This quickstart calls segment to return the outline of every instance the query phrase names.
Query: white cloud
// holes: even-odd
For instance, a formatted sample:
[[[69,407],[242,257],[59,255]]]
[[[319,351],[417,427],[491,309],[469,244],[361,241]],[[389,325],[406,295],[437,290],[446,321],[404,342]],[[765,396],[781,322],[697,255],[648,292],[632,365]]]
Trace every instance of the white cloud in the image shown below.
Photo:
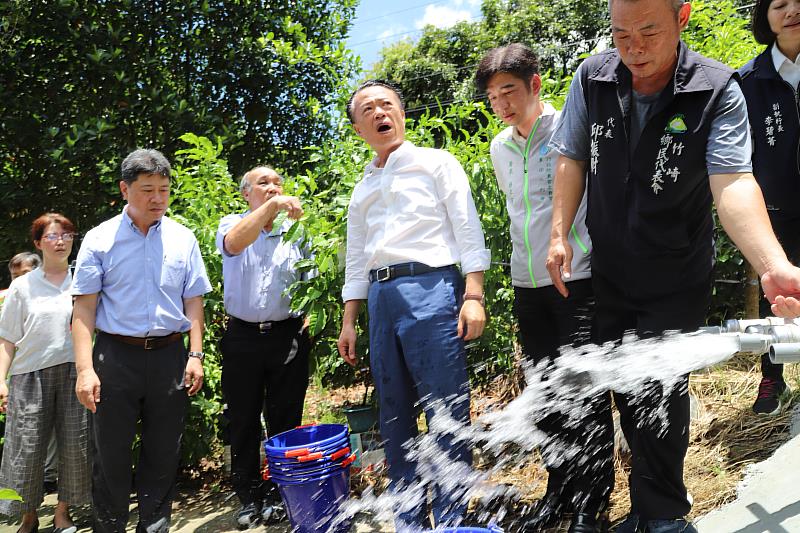
[[[393,27],[386,30],[379,34],[377,38],[382,41],[394,36],[404,33],[408,31],[407,27],[403,26],[399,26],[397,27]]]
[[[470,11],[465,9],[457,9],[448,6],[428,5],[422,18],[415,21],[416,28],[420,29],[427,25],[432,25],[441,28],[447,28],[453,26],[458,22],[468,20],[472,18]],[[457,0],[456,5],[462,4]]]

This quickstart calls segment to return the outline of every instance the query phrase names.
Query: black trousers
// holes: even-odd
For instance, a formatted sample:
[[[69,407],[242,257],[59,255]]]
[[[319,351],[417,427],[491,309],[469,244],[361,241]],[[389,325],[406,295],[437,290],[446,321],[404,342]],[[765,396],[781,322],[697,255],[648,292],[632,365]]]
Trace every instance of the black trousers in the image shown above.
[[[610,406],[610,394],[585,401],[582,410],[584,414],[579,421],[570,421],[565,413],[551,413],[536,421],[537,427],[548,435],[548,444],[543,447],[548,477],[547,495],[556,498],[565,507],[580,512],[595,513],[605,508],[614,483],[613,459],[613,429]],[[545,359],[552,361],[557,358],[561,346],[579,346],[590,342],[594,312],[594,299],[591,279],[568,282],[569,296],[565,299],[554,287],[528,288],[515,287],[514,311],[519,324],[519,338],[526,358],[536,364]],[[572,461],[562,461],[566,448],[579,452]],[[562,401],[569,402],[569,398],[561,398]]]
[[[104,333],[98,333],[93,352],[94,368],[101,382],[100,402],[92,419],[93,457],[93,485],[94,533],[124,533],[126,528],[132,483],[132,446],[137,430],[137,424],[141,423],[141,444],[136,471],[136,485],[139,513],[138,533],[158,533],[168,531],[180,453],[180,443],[189,400],[183,383],[188,351],[181,341],[156,350],[148,350],[123,343]]]
[[[774,228],[779,240],[790,262],[795,265],[800,264],[800,220],[793,223],[785,224],[775,223]],[[779,381],[783,381],[783,364],[775,364],[770,361],[769,357],[769,353],[763,353],[761,359],[761,368],[762,376],[771,378]],[[771,305],[762,292],[761,298],[759,304],[759,313],[761,318],[772,316]]]
[[[685,516],[691,507],[683,480],[684,461],[689,441],[690,403],[688,392],[688,374],[668,397],[664,397],[660,383],[652,382],[645,385],[640,393],[635,395],[614,394],[614,401],[620,413],[621,426],[632,453],[632,465],[629,477],[631,513],[639,515],[642,520],[669,520]],[[596,301],[596,335],[599,343],[621,339],[625,332],[633,331],[641,338],[658,336],[667,330],[695,331],[702,326],[710,302],[711,280],[661,297],[643,300],[627,293],[624,288],[594,272],[593,279]],[[666,428],[656,413],[662,407],[666,409],[668,424]]]
[[[309,378],[308,358],[310,349],[310,340],[300,317],[275,323],[274,327],[262,333],[258,329],[231,321],[221,340],[223,394],[228,407],[231,453],[231,473],[233,487],[242,504],[259,502],[266,496],[270,486],[262,481],[260,471],[260,448],[263,436],[261,421],[262,409],[266,409],[267,429],[268,435],[274,435],[301,425],[304,400]]]

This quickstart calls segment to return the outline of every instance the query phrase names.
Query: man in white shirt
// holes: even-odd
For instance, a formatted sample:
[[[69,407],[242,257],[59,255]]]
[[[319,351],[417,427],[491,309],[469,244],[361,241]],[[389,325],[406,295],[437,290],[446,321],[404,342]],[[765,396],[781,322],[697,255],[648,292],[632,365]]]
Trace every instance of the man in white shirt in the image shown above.
[[[404,140],[404,109],[400,92],[388,83],[372,80],[355,89],[346,110],[356,132],[377,154],[365,170],[364,178],[355,186],[349,207],[343,325],[338,344],[340,354],[349,365],[356,365],[356,321],[362,300],[367,300],[370,320],[370,361],[380,404],[380,426],[394,492],[405,494],[397,508],[396,525],[399,531],[411,528],[428,528],[424,497],[414,499],[411,494],[425,494],[427,489],[420,486],[415,463],[406,457],[403,444],[417,436],[417,404],[421,405],[430,423],[435,406],[444,404],[453,420],[465,425],[469,424],[469,386],[466,368],[464,342],[481,336],[486,321],[483,303],[483,273],[491,263],[466,175],[457,160],[446,151],[417,147]],[[435,485],[432,507],[436,525],[457,524],[466,507],[455,492]],[[471,450],[462,442],[453,442],[451,435],[440,435],[437,442],[454,463],[469,467]]]

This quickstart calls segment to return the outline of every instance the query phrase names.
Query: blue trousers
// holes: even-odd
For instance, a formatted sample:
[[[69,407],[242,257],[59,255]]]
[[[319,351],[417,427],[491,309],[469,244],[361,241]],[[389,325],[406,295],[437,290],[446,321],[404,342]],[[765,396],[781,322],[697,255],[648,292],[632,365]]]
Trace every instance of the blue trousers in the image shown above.
[[[469,386],[466,368],[464,342],[457,336],[457,323],[464,286],[460,272],[455,267],[419,275],[401,277],[371,284],[368,297],[371,366],[380,405],[380,430],[384,443],[393,493],[400,496],[401,506],[397,510],[396,524],[398,531],[420,528],[428,529],[426,493],[431,488],[433,494],[432,511],[437,525],[457,524],[466,509],[466,503],[461,501],[462,490],[444,487],[423,474],[424,466],[407,457],[406,443],[418,436],[417,416],[421,408],[425,413],[430,428],[435,407],[444,405],[449,416],[461,427],[469,425]],[[471,451],[465,442],[453,442],[452,433],[435,435],[438,447],[446,452],[449,459],[467,469],[471,464]]]

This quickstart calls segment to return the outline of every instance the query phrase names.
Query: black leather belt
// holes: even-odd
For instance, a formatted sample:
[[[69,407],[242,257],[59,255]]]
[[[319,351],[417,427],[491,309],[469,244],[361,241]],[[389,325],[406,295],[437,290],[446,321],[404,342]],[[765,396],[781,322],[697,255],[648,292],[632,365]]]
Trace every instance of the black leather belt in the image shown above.
[[[398,277],[419,275],[435,271],[455,269],[455,265],[448,265],[440,267],[431,267],[422,263],[416,262],[410,262],[390,266],[372,270],[369,273],[369,282],[376,282],[374,281],[383,282]]]
[[[143,348],[146,350],[153,350],[162,348],[183,339],[183,333],[177,332],[165,336],[151,337],[136,337],[123,335],[113,334],[101,331],[100,333],[107,335],[123,343]]]
[[[302,324],[302,317],[294,317],[279,321],[250,322],[242,320],[234,316],[228,315],[229,320],[237,325],[249,328],[256,329],[261,333],[265,333],[276,328],[293,323]]]

